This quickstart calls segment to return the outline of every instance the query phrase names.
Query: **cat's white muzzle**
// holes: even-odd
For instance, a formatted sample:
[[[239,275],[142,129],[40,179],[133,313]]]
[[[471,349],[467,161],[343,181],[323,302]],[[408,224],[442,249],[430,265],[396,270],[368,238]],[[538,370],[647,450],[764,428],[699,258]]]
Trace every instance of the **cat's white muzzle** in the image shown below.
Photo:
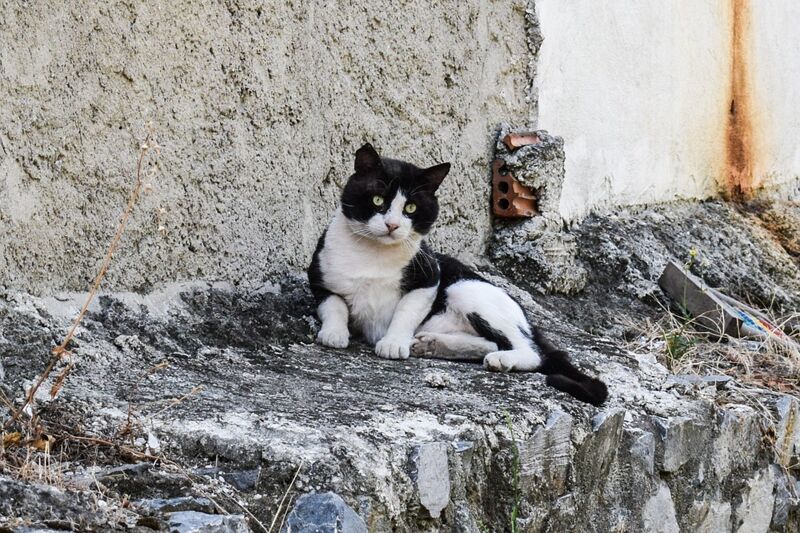
[[[389,210],[385,213],[377,213],[368,220],[365,225],[368,232],[378,241],[385,244],[394,244],[408,239],[412,231],[412,224],[410,219],[402,214],[402,210],[405,203],[405,198],[399,193],[392,203]]]

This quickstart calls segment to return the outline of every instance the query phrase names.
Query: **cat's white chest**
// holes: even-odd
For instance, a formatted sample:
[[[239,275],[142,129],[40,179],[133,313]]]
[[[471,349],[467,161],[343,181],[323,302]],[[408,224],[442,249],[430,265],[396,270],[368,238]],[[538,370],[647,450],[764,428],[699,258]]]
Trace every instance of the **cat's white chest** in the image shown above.
[[[349,308],[353,325],[360,329],[365,338],[371,343],[375,343],[383,337],[388,329],[400,298],[400,280],[386,279],[366,279],[356,283],[354,290],[346,299]]]
[[[400,248],[395,250],[390,247],[374,245],[354,237],[349,231],[341,219],[334,219],[326,235],[324,248],[320,253],[320,267],[325,284],[332,292],[343,297],[348,306],[351,323],[360,330],[368,342],[375,343],[384,336],[390,324],[396,307],[401,297],[401,285],[404,267],[409,261],[409,252]]]

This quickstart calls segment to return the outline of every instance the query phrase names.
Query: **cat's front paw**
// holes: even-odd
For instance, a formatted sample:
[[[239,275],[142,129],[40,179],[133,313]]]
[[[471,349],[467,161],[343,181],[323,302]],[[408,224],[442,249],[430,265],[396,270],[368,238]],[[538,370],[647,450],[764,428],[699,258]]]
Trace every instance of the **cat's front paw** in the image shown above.
[[[376,354],[380,357],[388,359],[405,359],[409,357],[410,353],[410,349],[411,339],[406,339],[385,337],[376,343],[375,350]]]
[[[327,330],[323,328],[319,332],[316,338],[316,342],[325,346],[333,348],[347,348],[349,343],[349,332],[332,329]]]

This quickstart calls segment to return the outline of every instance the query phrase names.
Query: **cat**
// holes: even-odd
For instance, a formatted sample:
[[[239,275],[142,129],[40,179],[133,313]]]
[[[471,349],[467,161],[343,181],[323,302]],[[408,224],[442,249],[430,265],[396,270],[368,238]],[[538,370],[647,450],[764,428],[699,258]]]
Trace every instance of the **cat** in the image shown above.
[[[356,151],[354,171],[341,193],[341,206],[319,240],[308,270],[308,276],[321,324],[316,340],[322,345],[335,348],[347,348],[351,329],[375,347],[375,353],[381,358],[404,359],[412,355],[461,360],[481,359],[487,369],[495,371],[536,371],[547,375],[546,383],[585,402],[601,406],[608,394],[605,383],[583,373],[571,364],[566,353],[553,347],[527,319],[520,305],[503,290],[489,282],[472,269],[451,257],[433,252],[424,240],[437,218],[439,209],[435,193],[450,169],[449,162],[422,169],[407,162],[381,157],[368,142]]]

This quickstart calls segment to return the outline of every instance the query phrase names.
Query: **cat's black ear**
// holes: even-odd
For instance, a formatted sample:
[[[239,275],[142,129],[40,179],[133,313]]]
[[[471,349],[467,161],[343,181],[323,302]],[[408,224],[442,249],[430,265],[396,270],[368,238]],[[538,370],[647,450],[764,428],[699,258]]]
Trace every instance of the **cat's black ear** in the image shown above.
[[[431,192],[435,192],[449,172],[451,167],[451,163],[442,163],[423,170],[422,176],[424,181],[426,182]]]
[[[367,172],[381,167],[381,162],[380,157],[370,143],[366,143],[356,151],[355,158],[355,165],[354,165],[356,173]]]

